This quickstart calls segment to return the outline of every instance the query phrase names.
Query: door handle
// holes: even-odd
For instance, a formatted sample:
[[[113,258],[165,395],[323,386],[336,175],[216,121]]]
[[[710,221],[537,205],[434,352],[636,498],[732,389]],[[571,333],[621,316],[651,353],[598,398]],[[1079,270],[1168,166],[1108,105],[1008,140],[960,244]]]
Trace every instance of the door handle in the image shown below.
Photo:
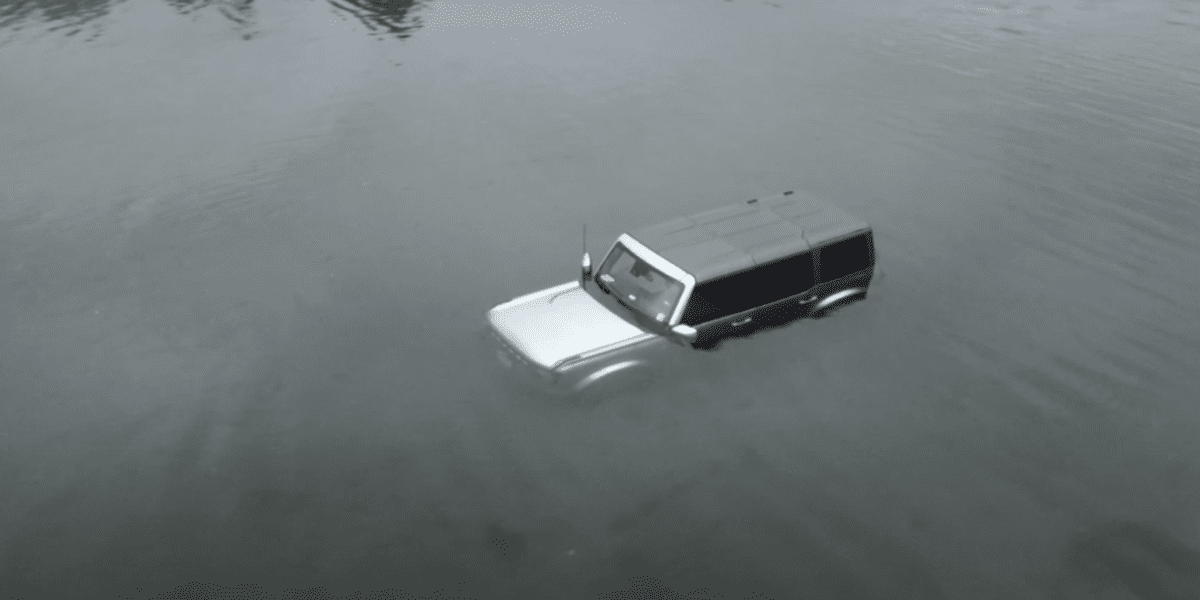
[[[740,326],[745,325],[751,322],[752,318],[747,316],[746,318],[731,322],[731,326],[737,327]]]

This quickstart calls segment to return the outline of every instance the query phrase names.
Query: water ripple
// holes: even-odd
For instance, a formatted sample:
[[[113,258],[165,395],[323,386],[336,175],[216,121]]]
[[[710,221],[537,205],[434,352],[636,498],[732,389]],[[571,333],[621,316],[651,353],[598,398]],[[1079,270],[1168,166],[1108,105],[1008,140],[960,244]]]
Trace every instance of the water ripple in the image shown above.
[[[565,5],[557,3],[527,4],[465,4],[436,2],[425,12],[427,27],[431,30],[480,27],[488,28],[521,27],[535,30],[539,33],[578,33],[620,20],[619,15],[595,6],[576,4]]]

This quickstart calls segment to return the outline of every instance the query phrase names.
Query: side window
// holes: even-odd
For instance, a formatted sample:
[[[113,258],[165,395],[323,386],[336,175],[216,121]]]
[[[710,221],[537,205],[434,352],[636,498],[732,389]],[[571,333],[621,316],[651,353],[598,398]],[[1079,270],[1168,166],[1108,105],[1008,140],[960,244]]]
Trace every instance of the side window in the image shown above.
[[[831,244],[820,249],[820,275],[822,281],[831,281],[868,268],[873,264],[873,246],[870,232]]]
[[[695,289],[681,319],[685,324],[696,325],[722,318],[802,293],[814,285],[812,253],[807,252],[698,285]]]

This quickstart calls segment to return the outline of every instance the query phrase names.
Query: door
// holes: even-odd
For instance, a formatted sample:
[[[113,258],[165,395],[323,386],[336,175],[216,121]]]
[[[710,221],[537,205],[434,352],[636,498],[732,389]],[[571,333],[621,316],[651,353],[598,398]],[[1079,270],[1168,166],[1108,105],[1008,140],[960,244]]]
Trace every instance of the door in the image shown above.
[[[793,300],[802,300],[811,295],[814,282],[813,256],[809,251],[696,285],[681,321],[698,329],[698,345],[707,345],[723,337],[751,331],[759,324],[788,316],[798,305]]]

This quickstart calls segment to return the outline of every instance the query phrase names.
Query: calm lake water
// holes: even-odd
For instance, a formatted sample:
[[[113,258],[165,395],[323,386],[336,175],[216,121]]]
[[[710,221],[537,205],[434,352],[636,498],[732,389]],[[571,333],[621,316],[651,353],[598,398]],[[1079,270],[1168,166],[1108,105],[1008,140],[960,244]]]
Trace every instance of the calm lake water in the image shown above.
[[[1200,2],[1193,0],[995,2],[731,0],[516,4],[342,0],[0,0],[0,589],[4,598],[344,597],[353,592],[496,598],[1200,599]],[[621,232],[678,215],[790,188],[822,194],[875,225],[880,271],[868,300],[692,356],[649,386],[592,406],[530,398],[509,387],[481,340],[483,311],[504,299],[576,277],[582,223],[594,256]]]

